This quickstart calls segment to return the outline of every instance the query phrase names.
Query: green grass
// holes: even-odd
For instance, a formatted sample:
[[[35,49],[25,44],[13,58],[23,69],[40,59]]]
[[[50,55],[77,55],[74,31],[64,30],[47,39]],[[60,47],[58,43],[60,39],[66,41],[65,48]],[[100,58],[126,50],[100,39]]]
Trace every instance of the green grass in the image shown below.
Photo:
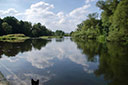
[[[62,38],[62,36],[42,36],[39,38],[45,39],[56,38]]]
[[[0,41],[9,42],[25,42],[23,41],[30,38],[28,37],[27,37],[23,34],[7,34],[9,35],[0,36]]]

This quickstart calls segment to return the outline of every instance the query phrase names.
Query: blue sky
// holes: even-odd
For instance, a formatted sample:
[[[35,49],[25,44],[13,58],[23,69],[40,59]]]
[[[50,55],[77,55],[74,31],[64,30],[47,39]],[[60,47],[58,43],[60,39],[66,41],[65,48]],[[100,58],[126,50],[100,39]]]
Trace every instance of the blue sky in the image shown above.
[[[95,5],[98,0],[0,0],[0,17],[2,18],[6,16],[14,16],[19,19],[22,20],[31,21],[33,23],[37,23],[39,22],[45,25],[50,29],[54,31],[58,29],[62,30],[66,32],[74,31],[76,29],[76,25],[82,22],[82,21],[87,19],[86,15],[87,16],[90,13],[96,12],[100,13],[100,11]]]

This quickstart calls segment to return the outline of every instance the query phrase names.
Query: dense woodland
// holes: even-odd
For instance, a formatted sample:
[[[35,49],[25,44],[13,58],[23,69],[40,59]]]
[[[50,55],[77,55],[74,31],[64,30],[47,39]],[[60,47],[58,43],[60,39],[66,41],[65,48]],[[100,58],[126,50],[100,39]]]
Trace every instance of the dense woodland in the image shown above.
[[[42,23],[39,23],[32,25],[32,23],[27,21],[21,21],[23,20],[20,21],[14,17],[10,16],[8,16],[2,19],[0,19],[0,36],[10,34],[23,34],[30,37],[34,37],[45,36],[54,36],[52,35],[63,36],[65,33],[64,32],[60,30],[56,30],[56,32],[54,32],[50,30],[47,28],[46,27],[46,26],[40,24]]]
[[[99,0],[96,4],[96,6],[100,8],[102,11],[100,18],[99,20],[98,15],[97,13],[93,13],[88,15],[88,19],[87,19],[78,25],[77,24],[77,29],[76,31],[71,33],[72,35],[73,36],[77,38],[86,39],[84,38],[89,39],[95,39],[103,41],[128,41],[128,0]]]

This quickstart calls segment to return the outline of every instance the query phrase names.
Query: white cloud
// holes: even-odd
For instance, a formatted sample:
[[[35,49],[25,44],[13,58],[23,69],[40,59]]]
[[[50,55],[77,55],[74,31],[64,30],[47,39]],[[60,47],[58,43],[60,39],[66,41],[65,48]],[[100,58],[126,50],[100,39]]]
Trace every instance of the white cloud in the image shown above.
[[[0,17],[2,17],[2,18],[6,16],[12,16],[18,13],[18,11],[17,11],[13,8],[11,8],[7,10],[0,10]]]
[[[82,15],[87,13],[87,10],[86,9],[90,7],[90,4],[86,5],[85,5],[82,7],[75,9],[71,12],[70,13],[69,15],[71,16],[75,16],[74,17]]]
[[[39,9],[37,8],[44,10],[44,9],[47,10],[55,7],[53,6],[55,5],[51,5],[47,3],[41,1],[35,4],[32,4],[30,8],[33,9]]]
[[[86,3],[92,2],[97,0],[85,0],[85,4]]]
[[[0,16],[2,16],[6,14],[6,16],[8,15],[12,15],[20,18],[21,19],[29,21],[34,23],[38,23],[39,22],[45,25],[50,29],[54,31],[58,29],[61,30],[65,31],[66,32],[70,32],[75,30],[77,25],[78,24],[82,22],[82,21],[86,19],[86,16],[91,12],[87,9],[90,7],[90,4],[86,4],[81,7],[77,8],[73,10],[69,13],[67,13],[67,14],[62,11],[58,12],[59,13],[55,13],[51,10],[55,7],[54,6],[53,4],[46,3],[41,1],[41,2],[36,3],[31,5],[30,8],[26,9],[25,12],[21,13],[19,13],[14,9],[9,9],[6,11],[0,11]]]

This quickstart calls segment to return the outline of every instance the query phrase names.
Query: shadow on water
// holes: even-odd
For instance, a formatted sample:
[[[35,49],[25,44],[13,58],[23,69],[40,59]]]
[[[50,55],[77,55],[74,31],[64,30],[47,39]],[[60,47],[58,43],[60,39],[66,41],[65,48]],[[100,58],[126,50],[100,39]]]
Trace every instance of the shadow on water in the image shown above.
[[[21,52],[22,53],[29,51],[33,50],[31,49],[33,48],[39,50],[43,47],[45,47],[48,42],[50,42],[50,40],[40,39],[27,39],[29,40],[25,40],[24,42],[13,43],[9,42],[0,42],[0,58],[3,54],[9,57],[19,55],[17,54]]]
[[[84,41],[74,40],[76,43],[78,48],[82,50],[82,53],[88,56],[88,61],[90,61],[94,62],[95,60],[95,56],[98,55],[99,57],[99,64],[98,69],[95,70],[94,73],[97,77],[104,76],[104,79],[108,81],[109,82],[108,85],[128,85],[128,79],[127,81],[128,77],[128,45],[124,45],[118,42],[117,43],[111,42],[111,43],[109,42],[105,44],[102,44],[92,40],[88,40]]]

